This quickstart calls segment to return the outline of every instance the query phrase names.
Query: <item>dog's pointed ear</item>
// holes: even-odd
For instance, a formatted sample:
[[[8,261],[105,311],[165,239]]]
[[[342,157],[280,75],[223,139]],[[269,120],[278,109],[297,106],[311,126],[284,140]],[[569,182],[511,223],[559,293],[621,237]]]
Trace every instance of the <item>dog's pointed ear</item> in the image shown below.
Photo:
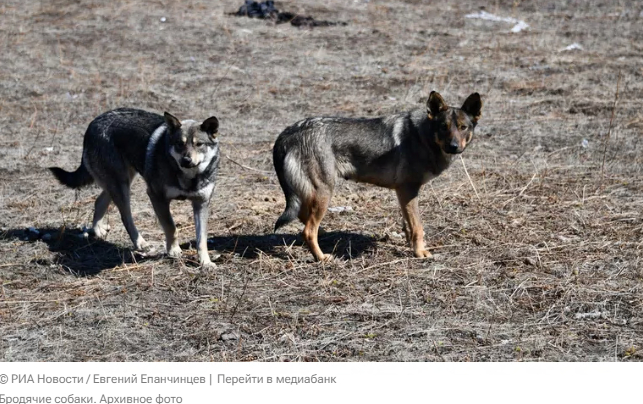
[[[471,116],[474,123],[477,123],[481,115],[482,103],[480,95],[477,92],[472,94],[466,99],[461,108],[464,112]]]
[[[173,131],[181,127],[181,122],[174,116],[167,112],[164,112],[164,118],[167,125],[169,129]]]
[[[429,96],[427,103],[427,111],[430,118],[437,116],[441,112],[449,109],[444,100],[438,92],[432,91]]]
[[[219,123],[217,118],[213,116],[208,118],[202,123],[200,127],[202,131],[206,132],[209,136],[214,136],[218,131]]]

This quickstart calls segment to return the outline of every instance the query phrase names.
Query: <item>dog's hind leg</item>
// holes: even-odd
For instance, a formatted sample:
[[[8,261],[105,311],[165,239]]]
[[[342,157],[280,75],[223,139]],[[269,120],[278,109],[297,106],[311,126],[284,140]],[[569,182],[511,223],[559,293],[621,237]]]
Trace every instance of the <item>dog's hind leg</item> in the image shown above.
[[[408,228],[407,221],[404,215],[403,214],[402,221],[402,228],[407,244],[412,247],[412,236]]]
[[[317,189],[314,193],[312,198],[302,204],[299,216],[300,220],[305,224],[303,235],[306,242],[314,256],[319,261],[328,261],[332,259],[332,255],[323,253],[318,243],[318,237],[319,225],[327,210],[332,194],[329,190],[323,190]]]
[[[134,223],[131,211],[130,202],[130,183],[122,183],[117,185],[116,185],[110,189],[110,195],[114,203],[118,208],[124,225],[134,245],[136,250],[143,251],[149,250],[149,246],[148,244],[139,233]]]
[[[421,185],[417,184],[404,184],[395,189],[396,191],[404,219],[408,227],[408,232],[404,232],[410,236],[410,240],[416,257],[420,257],[431,258],[431,253],[425,248],[424,241],[424,233],[422,224],[419,213],[418,202],[418,196]]]
[[[109,230],[109,226],[104,221],[104,217],[108,209],[111,202],[111,197],[107,191],[103,191],[96,200],[95,203],[95,208],[92,225],[94,232],[96,237],[100,238],[104,238]]]

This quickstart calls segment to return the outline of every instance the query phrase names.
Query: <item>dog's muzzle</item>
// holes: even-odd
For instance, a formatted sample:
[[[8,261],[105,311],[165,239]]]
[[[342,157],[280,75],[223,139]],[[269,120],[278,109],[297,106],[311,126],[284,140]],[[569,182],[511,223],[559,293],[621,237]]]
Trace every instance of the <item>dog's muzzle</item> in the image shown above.
[[[444,146],[444,152],[448,154],[459,154],[463,152],[465,148],[460,148],[457,142],[452,142]]]
[[[180,162],[181,167],[186,168],[192,168],[196,167],[196,165],[190,157],[183,157]]]

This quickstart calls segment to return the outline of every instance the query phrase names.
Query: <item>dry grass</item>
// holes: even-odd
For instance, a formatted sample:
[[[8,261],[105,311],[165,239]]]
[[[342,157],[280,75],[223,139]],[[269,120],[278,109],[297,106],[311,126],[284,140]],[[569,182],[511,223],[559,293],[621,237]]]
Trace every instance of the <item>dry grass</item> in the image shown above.
[[[464,19],[464,15],[480,9],[473,2],[448,1],[428,6],[419,1],[283,2],[277,5],[321,19],[347,21],[347,26],[308,30],[226,15],[240,2],[160,1],[154,3],[82,1],[25,2],[9,0],[0,5],[0,124],[0,360],[231,360],[306,361],[355,360],[641,360],[643,345],[642,241],[643,237],[643,59],[641,6],[631,2],[493,2],[486,11],[527,21],[529,31],[508,34],[509,26]],[[353,183],[341,183],[332,205],[353,207],[353,211],[326,215],[322,248],[343,258],[331,264],[312,263],[292,224],[283,235],[269,232],[285,203],[270,162],[272,142],[284,127],[303,117],[316,115],[371,116],[417,107],[434,88],[450,103],[460,103],[471,91],[480,91],[486,104],[476,139],[464,155],[468,175],[460,162],[423,189],[421,207],[428,242],[437,258],[434,262],[415,259],[403,241],[396,198],[390,191]],[[44,168],[55,164],[71,169],[79,163],[84,130],[95,114],[119,106],[132,106],[200,119],[215,113],[220,119],[225,158],[210,220],[211,247],[223,253],[216,271],[204,272],[195,267],[193,247],[180,263],[159,257],[142,259],[129,251],[129,240],[114,209],[108,214],[113,229],[105,243],[83,239],[78,229],[90,221],[96,188],[73,192],[58,185]],[[139,228],[148,240],[161,247],[163,238],[140,180],[136,180],[133,212]],[[185,243],[194,242],[190,205],[176,202],[173,211]],[[46,242],[26,231],[30,225],[52,235]],[[582,51],[560,52],[574,41],[584,46]],[[619,98],[610,123],[619,72]]]

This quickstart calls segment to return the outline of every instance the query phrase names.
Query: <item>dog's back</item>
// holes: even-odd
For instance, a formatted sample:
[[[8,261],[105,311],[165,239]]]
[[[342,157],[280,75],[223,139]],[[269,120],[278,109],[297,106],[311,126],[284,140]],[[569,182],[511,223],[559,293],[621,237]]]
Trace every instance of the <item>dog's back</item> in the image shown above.
[[[55,167],[49,169],[62,184],[72,188],[78,188],[92,183],[103,174],[101,169],[91,169],[95,165],[105,166],[105,161],[115,162],[122,172],[127,172],[127,167],[131,167],[139,173],[143,173],[145,165],[145,152],[151,134],[165,122],[163,116],[142,110],[127,108],[120,108],[101,114],[90,123],[85,133],[83,143],[83,154],[80,166],[76,171],[71,172]]]
[[[126,165],[133,167],[140,174],[144,174],[147,148],[151,134],[165,123],[164,119],[161,115],[142,110],[127,108],[121,108],[104,113],[90,123],[84,138],[84,153],[83,158],[89,163],[106,160],[123,159]]]

